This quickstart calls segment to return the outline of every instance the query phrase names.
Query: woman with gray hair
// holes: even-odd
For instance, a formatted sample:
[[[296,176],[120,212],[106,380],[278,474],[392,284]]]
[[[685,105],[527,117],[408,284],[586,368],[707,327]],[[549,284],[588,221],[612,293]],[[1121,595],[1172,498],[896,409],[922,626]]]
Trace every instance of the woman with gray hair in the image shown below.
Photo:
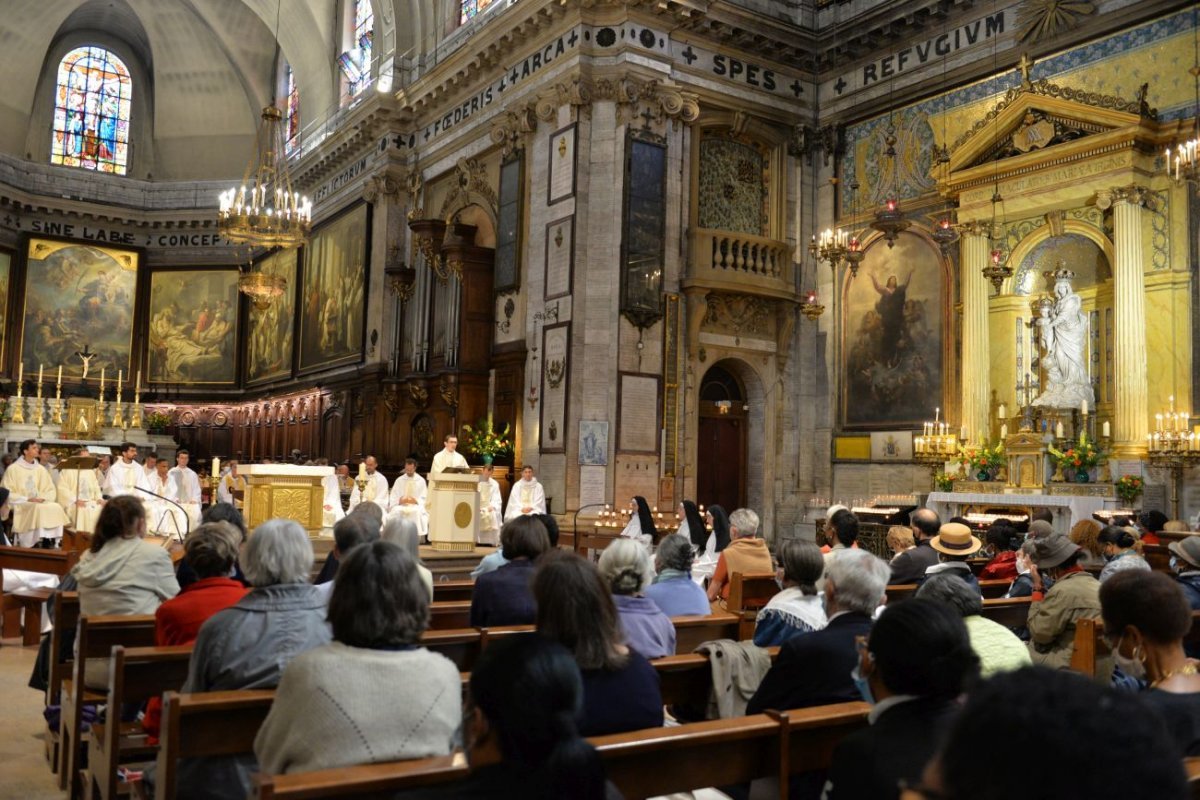
[[[433,580],[431,571],[421,562],[419,554],[419,530],[414,520],[396,516],[389,516],[381,531],[381,539],[397,544],[411,556],[419,576],[427,591],[430,601],[433,599]]]
[[[284,670],[272,707],[256,737],[254,751],[265,774],[287,774],[376,762],[450,755],[462,716],[461,681],[457,666],[446,657],[418,645],[429,622],[429,599],[415,568],[415,559],[396,543],[377,541],[354,547],[341,563],[328,610],[334,641],[297,656]]]
[[[276,688],[285,665],[299,654],[330,642],[331,632],[326,617],[326,603],[319,589],[308,582],[315,556],[307,532],[292,520],[272,519],[257,527],[246,545],[242,565],[252,589],[241,601],[211,617],[201,628],[193,650],[188,677],[181,691],[194,693],[224,690]],[[252,791],[251,774],[258,769],[254,757],[188,758],[179,765],[178,797],[228,798],[242,800]]]
[[[930,600],[944,604],[955,610],[963,619],[969,635],[971,647],[979,659],[981,676],[986,678],[996,673],[1018,669],[1032,664],[1026,645],[1009,629],[982,616],[982,599],[976,590],[956,575],[943,573],[930,576],[917,591],[916,598]]]
[[[643,546],[635,540],[619,538],[607,546],[602,553],[598,565],[600,573],[612,593],[627,644],[648,660],[675,654],[676,635],[673,623],[644,592],[650,581],[650,572]]]
[[[791,637],[823,629],[827,621],[822,600],[818,594],[816,585],[824,570],[825,560],[820,548],[813,542],[793,539],[784,541],[778,548],[777,558],[781,566],[777,571],[777,578],[781,580],[784,587],[782,591],[776,594],[758,614],[753,640],[755,645],[762,647],[781,645]]]
[[[655,559],[657,573],[652,584],[645,589],[644,595],[654,602],[663,613],[669,617],[691,615],[708,615],[711,609],[704,590],[693,581],[691,574],[693,559],[692,543],[687,535],[672,534],[662,538],[657,549]]]

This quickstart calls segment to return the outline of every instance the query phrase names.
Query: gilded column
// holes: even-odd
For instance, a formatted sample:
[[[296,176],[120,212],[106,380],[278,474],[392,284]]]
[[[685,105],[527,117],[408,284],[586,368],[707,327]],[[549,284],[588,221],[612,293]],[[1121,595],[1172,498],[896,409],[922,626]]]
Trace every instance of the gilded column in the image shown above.
[[[1100,193],[1097,200],[1100,208],[1112,207],[1114,231],[1114,326],[1115,330],[1114,371],[1115,414],[1113,447],[1116,457],[1137,457],[1145,454],[1148,428],[1148,398],[1146,322],[1141,209],[1153,201],[1153,197],[1145,187],[1133,185]]]
[[[962,245],[960,269],[960,294],[962,306],[961,356],[962,360],[961,401],[961,424],[967,431],[972,441],[978,441],[980,434],[990,434],[989,404],[990,400],[990,371],[988,309],[988,283],[981,273],[988,264],[989,251],[988,224],[981,222],[972,222],[962,225]]]

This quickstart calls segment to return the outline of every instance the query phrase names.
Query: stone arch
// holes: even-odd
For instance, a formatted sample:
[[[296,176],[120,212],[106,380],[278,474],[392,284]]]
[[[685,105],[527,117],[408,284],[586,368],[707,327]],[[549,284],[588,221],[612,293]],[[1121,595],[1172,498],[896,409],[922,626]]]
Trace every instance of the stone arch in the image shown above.
[[[1076,234],[1082,236],[1097,245],[1106,259],[1111,270],[1115,254],[1112,240],[1100,230],[1091,224],[1076,220],[1065,220],[1059,233],[1048,224],[1040,226],[1023,237],[1009,256],[1009,265],[1015,265],[1014,275],[1007,279],[1002,286],[1001,294],[1013,294],[1020,288],[1018,282],[1022,277],[1020,269],[1026,258],[1038,245],[1061,234]]]

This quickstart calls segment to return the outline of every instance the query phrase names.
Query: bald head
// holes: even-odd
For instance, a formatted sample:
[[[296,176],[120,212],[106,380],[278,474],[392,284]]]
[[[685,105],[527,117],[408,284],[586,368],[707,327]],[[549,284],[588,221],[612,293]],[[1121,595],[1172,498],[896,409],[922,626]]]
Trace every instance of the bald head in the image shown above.
[[[921,508],[912,513],[910,520],[914,534],[918,540],[929,539],[937,535],[941,526],[940,518],[936,512],[926,508]]]

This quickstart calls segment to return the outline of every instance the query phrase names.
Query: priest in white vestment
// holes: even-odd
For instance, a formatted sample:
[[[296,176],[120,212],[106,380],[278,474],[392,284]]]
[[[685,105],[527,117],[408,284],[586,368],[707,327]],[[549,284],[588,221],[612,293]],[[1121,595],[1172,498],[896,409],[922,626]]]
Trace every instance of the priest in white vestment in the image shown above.
[[[540,483],[534,476],[534,471],[532,467],[527,465],[522,469],[522,477],[512,488],[504,517],[505,522],[523,515],[546,514],[546,507],[544,489]]]
[[[57,488],[57,501],[62,507],[69,526],[77,532],[94,533],[96,523],[103,505],[102,495],[95,471],[90,469],[68,469],[61,471]],[[91,457],[86,448],[82,448],[77,455],[84,458]]]
[[[176,491],[177,502],[184,507],[189,519],[191,529],[198,527],[201,521],[201,489],[197,473],[188,466],[190,455],[186,449],[180,449],[176,455],[176,466],[169,471],[169,477]]]
[[[503,523],[502,512],[502,499],[499,485],[493,476],[493,465],[487,464],[483,467],[482,474],[484,480],[480,482],[478,488],[479,496],[480,523],[477,538],[477,543],[495,546],[499,545],[499,530]]]
[[[322,478],[322,486],[324,493],[322,527],[331,529],[337,522],[344,518],[346,513],[342,504],[340,485],[340,475],[332,474]]]
[[[241,507],[241,502],[236,499],[234,492],[239,491],[244,492],[246,488],[244,478],[237,473],[238,461],[231,459],[226,462],[227,468],[219,481],[217,489],[218,501]]]
[[[385,476],[377,472],[377,459],[369,454],[364,461],[358,477],[366,477],[365,488],[361,494],[357,484],[350,494],[349,509],[351,511],[361,502],[367,501],[376,503],[386,515],[388,509],[389,497],[388,493],[389,485]]]
[[[147,495],[145,499],[149,531],[160,535],[176,537],[185,535],[188,530],[188,522],[186,514],[170,502],[154,498]],[[176,502],[178,497],[176,485],[170,474],[169,463],[164,459],[157,461],[155,474],[149,478],[150,490],[156,494]]]
[[[468,468],[468,463],[464,456],[456,450],[458,442],[456,435],[450,434],[445,437],[443,450],[434,455],[429,475],[434,476],[450,468]]]
[[[137,452],[136,445],[126,443],[121,446],[118,458],[109,467],[102,486],[105,497],[113,497],[130,494],[137,496],[144,501],[148,499],[146,495],[137,489],[149,490],[149,482],[142,466],[134,460]]]
[[[32,547],[42,539],[61,540],[66,519],[62,508],[58,505],[56,489],[48,471],[39,462],[40,446],[33,440],[24,440],[20,447],[21,456],[5,471],[0,484],[11,492],[9,502],[13,510],[12,530],[21,546]]]
[[[428,511],[426,507],[427,484],[424,478],[416,472],[416,461],[410,458],[405,461],[404,471],[396,480],[391,488],[389,516],[396,516],[413,522],[416,526],[420,537],[424,540],[428,541]]]

